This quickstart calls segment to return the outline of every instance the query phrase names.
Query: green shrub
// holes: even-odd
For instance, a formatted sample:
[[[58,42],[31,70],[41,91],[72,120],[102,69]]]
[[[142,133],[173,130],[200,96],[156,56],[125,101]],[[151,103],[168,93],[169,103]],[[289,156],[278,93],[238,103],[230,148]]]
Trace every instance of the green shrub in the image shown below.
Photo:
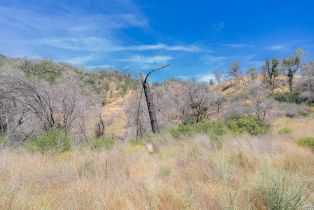
[[[193,125],[180,125],[178,126],[170,129],[170,133],[172,137],[178,140],[183,139],[187,137],[191,137],[195,132],[195,127],[194,129]]]
[[[265,171],[265,168],[261,173],[261,180],[258,184],[255,203],[258,209],[264,209],[277,210],[294,210],[301,209],[305,203],[305,199],[308,197],[309,193],[306,187],[302,182],[300,177],[287,173],[283,168],[275,169],[268,167]]]
[[[196,124],[197,133],[198,132],[200,132],[208,134],[211,139],[214,140],[219,140],[221,136],[223,136],[226,132],[225,127],[223,123],[215,122],[203,122]]]
[[[26,144],[26,148],[31,152],[39,152],[43,153],[48,152],[63,152],[71,150],[71,144],[70,140],[65,134],[63,131],[56,129],[51,129],[53,130],[47,132],[43,132],[34,137],[31,138],[27,140]]]
[[[310,115],[309,112],[301,110],[301,111],[298,112],[299,115],[304,117],[308,117]]]
[[[208,122],[203,122],[193,124],[181,125],[170,129],[170,133],[173,138],[178,139],[183,139],[187,137],[191,137],[197,133],[201,133],[208,134],[211,139],[213,140],[217,140],[226,133],[225,127],[223,123],[213,122]]]
[[[228,128],[235,134],[241,134],[245,132],[246,132],[252,135],[266,134],[267,133],[270,131],[270,125],[267,124],[254,118],[247,118],[241,117],[239,118],[233,118],[229,119],[226,123]]]
[[[144,143],[143,139],[139,138],[134,138],[130,140],[129,143],[131,146],[144,145]]]
[[[1,134],[0,132],[0,148],[3,147],[9,146],[9,141],[6,135],[5,134]]]
[[[56,79],[60,77],[62,74],[62,69],[58,65],[46,60],[44,60],[38,63],[32,63],[28,61],[25,62],[21,67],[22,71],[24,72],[27,77],[34,76],[38,78],[38,79],[45,80],[52,84],[55,83]]]
[[[299,104],[300,103],[305,102],[305,100],[301,97],[299,93],[294,92],[290,93],[292,92],[283,92],[281,93],[275,93],[271,95],[274,99],[280,102],[295,103]]]
[[[104,149],[108,150],[112,149],[115,144],[116,143],[114,139],[106,137],[107,138],[102,138],[96,139],[90,142],[89,145],[90,149],[92,150],[96,150],[98,151],[104,148]]]
[[[170,167],[164,167],[162,168],[161,168],[160,172],[160,176],[163,177],[169,177],[170,176],[172,171]]]
[[[216,140],[217,140],[226,133],[225,126],[221,123],[212,123],[212,127],[209,133],[208,133],[211,139]]]
[[[298,144],[301,146],[310,148],[310,149],[314,150],[314,137],[302,137],[304,138],[300,138],[298,141]]]
[[[289,128],[285,127],[281,129],[277,132],[282,135],[287,135],[292,133],[292,130]]]

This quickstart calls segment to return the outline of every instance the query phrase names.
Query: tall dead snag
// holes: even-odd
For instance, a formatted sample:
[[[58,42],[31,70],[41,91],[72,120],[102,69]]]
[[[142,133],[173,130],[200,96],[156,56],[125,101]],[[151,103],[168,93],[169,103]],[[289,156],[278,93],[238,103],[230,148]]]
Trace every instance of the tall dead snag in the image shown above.
[[[96,138],[100,138],[104,136],[105,132],[105,125],[104,121],[101,116],[100,114],[99,119],[98,123],[97,121],[95,132],[96,136]]]
[[[145,77],[145,75],[142,71],[141,76],[141,80],[145,96],[147,104],[150,121],[153,133],[157,133],[160,131],[158,125],[155,110],[154,106],[153,97],[148,80],[147,80],[150,74],[152,74],[152,73],[165,68],[169,66],[170,65],[166,65],[166,66],[161,67],[151,70]]]

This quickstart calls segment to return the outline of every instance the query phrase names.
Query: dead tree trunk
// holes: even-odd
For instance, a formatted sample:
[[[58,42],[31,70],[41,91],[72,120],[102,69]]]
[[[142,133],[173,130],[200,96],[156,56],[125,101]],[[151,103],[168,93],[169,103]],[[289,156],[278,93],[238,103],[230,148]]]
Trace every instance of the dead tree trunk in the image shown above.
[[[151,92],[150,86],[147,80],[143,79],[144,75],[142,73],[142,84],[144,91],[145,96],[148,109],[149,116],[150,120],[150,122],[153,133],[155,133],[159,132],[159,129],[156,116],[155,111],[153,100],[153,96]]]
[[[149,83],[147,80],[149,75],[154,72],[160,70],[169,66],[170,65],[168,65],[152,70],[145,76],[143,72],[141,75],[141,79],[144,92],[148,109],[149,116],[150,118],[150,122],[153,133],[157,133],[160,131],[158,125],[156,116],[155,111],[153,99],[153,95],[152,95]]]
[[[97,122],[96,126],[95,135],[96,133],[96,138],[99,138],[104,136],[105,132],[105,125],[104,121],[101,116],[100,114],[99,118],[99,122]]]

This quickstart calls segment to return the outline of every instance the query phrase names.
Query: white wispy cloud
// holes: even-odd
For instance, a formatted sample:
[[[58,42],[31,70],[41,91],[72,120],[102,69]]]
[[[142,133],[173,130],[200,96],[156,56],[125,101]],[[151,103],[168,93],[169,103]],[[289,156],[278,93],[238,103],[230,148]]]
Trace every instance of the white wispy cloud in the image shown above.
[[[109,52],[122,51],[151,51],[158,50],[173,51],[192,52],[196,52],[201,50],[200,48],[194,45],[169,45],[161,43],[157,44],[149,45],[137,45],[125,46],[119,45],[110,40],[103,38],[90,36],[92,37],[78,38],[48,38],[42,39],[37,41],[37,44],[47,45],[53,47],[64,49],[84,51],[105,51]]]
[[[137,51],[154,50],[158,50],[175,51],[194,52],[202,50],[197,46],[193,45],[169,45],[161,43],[157,44],[151,45],[137,45],[133,46],[121,47],[121,50],[128,50]]]
[[[127,51],[149,51],[160,50],[171,51],[192,52],[196,52],[201,50],[200,48],[194,45],[169,45],[161,43],[157,44],[147,45],[137,45],[125,46],[119,45],[108,39],[98,37],[90,36],[92,37],[76,38],[47,38],[39,40],[35,43],[42,45],[45,45],[62,49],[72,50],[87,51],[100,51],[104,52]]]
[[[209,73],[205,74],[201,74],[196,76],[197,81],[202,82],[209,82],[210,80],[215,78],[213,74],[212,73]]]
[[[58,57],[59,51],[48,49],[47,46],[68,50],[77,50],[104,51],[113,47],[117,47],[116,42],[120,42],[115,38],[115,33],[123,28],[135,27],[138,28],[144,28],[148,27],[148,21],[143,15],[129,11],[119,11],[101,14],[94,14],[88,13],[81,14],[78,12],[67,8],[63,12],[55,11],[44,12],[39,9],[34,9],[33,6],[26,7],[20,6],[5,6],[0,4],[0,42],[6,42],[19,47],[19,51],[25,53],[17,56],[29,56],[35,48],[37,53],[46,56],[49,52],[50,56]],[[9,44],[0,46],[0,51],[5,51],[9,54],[17,54],[17,51],[9,47]]]
[[[56,11],[46,12],[40,8],[34,9],[34,6],[28,7],[22,5],[16,6],[5,6],[0,4],[0,52],[4,52],[8,55],[18,57],[31,56],[48,57],[58,61],[67,62],[74,65],[80,65],[89,66],[95,63],[115,63],[122,60],[130,62],[138,66],[165,63],[173,59],[171,55],[161,55],[151,56],[145,55],[147,51],[166,51],[170,53],[179,52],[199,52],[201,48],[192,44],[168,44],[164,43],[142,44],[132,45],[121,40],[115,35],[124,28],[134,27],[142,29],[146,29],[149,25],[148,19],[135,8],[131,5],[131,9],[127,8],[114,8],[115,11],[109,11],[105,13],[89,14],[82,14],[80,10],[76,11],[76,8],[63,8],[63,4],[59,2],[62,12]],[[128,52],[142,52],[144,55],[138,55],[128,56]]]
[[[113,41],[109,40],[109,39],[91,36],[90,37],[78,38],[69,38],[65,37],[53,38],[44,38],[36,41],[35,43],[39,45],[44,45],[57,48],[69,50],[88,51],[109,51],[115,49],[116,47]]]
[[[88,55],[86,56],[82,56],[70,58],[63,59],[59,60],[70,64],[77,65],[82,65],[92,61],[96,60],[96,57],[92,55]]]
[[[254,45],[252,44],[236,43],[230,43],[228,44],[222,44],[223,46],[231,48],[247,48],[254,47]]]
[[[276,45],[272,45],[267,47],[266,49],[274,51],[278,51],[287,49],[287,46],[283,44],[278,44]]]
[[[171,56],[164,56],[160,55],[154,56],[149,56],[135,55],[126,59],[123,59],[122,61],[138,63],[143,64],[163,64],[173,59]]]

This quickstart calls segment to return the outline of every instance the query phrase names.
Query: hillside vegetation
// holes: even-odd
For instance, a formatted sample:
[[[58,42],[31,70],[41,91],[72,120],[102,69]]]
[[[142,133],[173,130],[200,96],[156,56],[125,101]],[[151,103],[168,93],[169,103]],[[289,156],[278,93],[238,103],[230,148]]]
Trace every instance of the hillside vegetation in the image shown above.
[[[304,63],[302,59],[302,51],[298,50],[291,57],[280,59],[267,59],[260,69],[249,68],[244,71],[238,62],[233,63],[228,72],[215,73],[215,79],[204,83],[194,81],[174,79],[152,84],[153,102],[160,132],[152,133],[145,95],[140,81],[128,74],[113,70],[98,69],[90,71],[47,60],[14,59],[0,56],[0,209],[259,209],[284,210],[312,209],[314,205],[314,62]]]

